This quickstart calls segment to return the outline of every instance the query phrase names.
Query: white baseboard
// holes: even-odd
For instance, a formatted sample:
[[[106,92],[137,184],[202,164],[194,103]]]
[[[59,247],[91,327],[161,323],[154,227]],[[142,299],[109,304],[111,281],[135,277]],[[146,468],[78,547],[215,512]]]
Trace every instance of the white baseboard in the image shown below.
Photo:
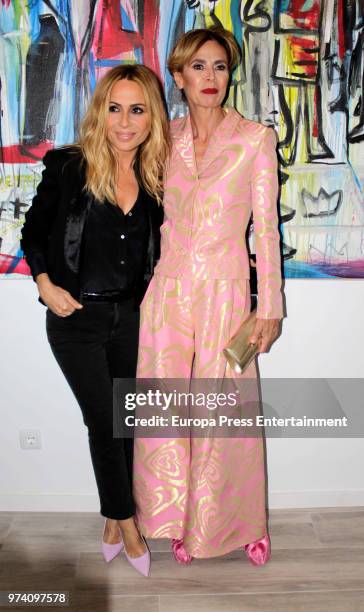
[[[99,501],[97,495],[0,495],[0,511],[18,512],[99,512]],[[353,489],[355,490],[297,491],[273,491],[269,493],[269,509],[275,509],[313,508],[318,507],[341,507],[364,506],[364,489]]]

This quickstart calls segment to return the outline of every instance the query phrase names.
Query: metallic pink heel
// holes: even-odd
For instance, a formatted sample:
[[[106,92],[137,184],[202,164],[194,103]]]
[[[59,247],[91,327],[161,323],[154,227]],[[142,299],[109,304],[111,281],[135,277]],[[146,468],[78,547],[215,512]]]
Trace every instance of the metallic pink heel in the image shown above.
[[[108,563],[118,555],[123,549],[123,542],[121,539],[121,542],[114,544],[109,544],[105,542],[104,541],[104,536],[105,532],[106,522],[107,519],[105,519],[104,527],[101,546],[103,555],[106,562]]]
[[[264,537],[252,543],[245,545],[244,548],[247,556],[249,560],[253,565],[258,566],[263,565],[269,561],[271,555],[270,542],[269,536],[265,535]]]
[[[181,564],[189,564],[192,562],[193,558],[184,548],[183,539],[172,539],[172,550],[176,561]]]
[[[127,559],[130,564],[140,573],[147,578],[149,576],[151,559],[150,556],[150,552],[145,538],[141,535],[142,538],[146,547],[146,552],[142,555],[138,557],[131,557],[128,555],[124,545],[124,552]]]

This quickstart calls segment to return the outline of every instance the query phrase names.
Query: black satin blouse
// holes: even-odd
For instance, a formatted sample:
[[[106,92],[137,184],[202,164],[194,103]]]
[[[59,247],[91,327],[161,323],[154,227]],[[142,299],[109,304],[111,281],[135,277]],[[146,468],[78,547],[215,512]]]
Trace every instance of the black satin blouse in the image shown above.
[[[117,206],[107,201],[101,203],[95,200],[91,204],[84,232],[81,265],[81,286],[83,292],[94,293],[100,293],[109,291],[130,290],[140,287],[143,280],[143,272],[145,267],[148,244],[148,216],[142,200],[144,194],[140,187],[137,199],[132,209],[126,214]]]

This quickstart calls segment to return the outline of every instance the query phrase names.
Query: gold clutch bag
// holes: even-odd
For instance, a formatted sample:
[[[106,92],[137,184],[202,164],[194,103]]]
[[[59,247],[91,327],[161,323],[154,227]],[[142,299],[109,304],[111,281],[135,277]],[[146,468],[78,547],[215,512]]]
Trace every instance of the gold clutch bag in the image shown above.
[[[226,347],[223,349],[223,353],[227,360],[230,366],[236,373],[241,374],[254,358],[257,353],[257,348],[256,344],[250,344],[248,340],[254,329],[256,321],[256,310],[254,310],[242,324],[234,336],[230,340]]]

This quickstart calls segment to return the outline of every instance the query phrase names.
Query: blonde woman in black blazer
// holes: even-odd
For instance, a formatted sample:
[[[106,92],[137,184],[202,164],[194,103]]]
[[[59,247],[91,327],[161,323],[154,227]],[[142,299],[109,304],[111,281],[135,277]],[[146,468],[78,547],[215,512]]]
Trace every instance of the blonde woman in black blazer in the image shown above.
[[[44,159],[45,170],[23,228],[21,244],[39,290],[40,301],[47,306],[47,334],[53,353],[79,403],[88,432],[91,456],[100,498],[100,512],[105,518],[102,547],[105,560],[110,561],[124,549],[128,561],[144,576],[149,575],[150,554],[135,522],[135,508],[132,492],[133,439],[113,438],[113,378],[135,378],[136,370],[139,324],[139,305],[159,254],[159,229],[162,219],[161,197],[162,187],[161,179],[168,150],[168,124],[159,82],[152,71],[141,65],[121,65],[108,72],[99,82],[81,128],[79,142],[72,146],[48,152]]]

